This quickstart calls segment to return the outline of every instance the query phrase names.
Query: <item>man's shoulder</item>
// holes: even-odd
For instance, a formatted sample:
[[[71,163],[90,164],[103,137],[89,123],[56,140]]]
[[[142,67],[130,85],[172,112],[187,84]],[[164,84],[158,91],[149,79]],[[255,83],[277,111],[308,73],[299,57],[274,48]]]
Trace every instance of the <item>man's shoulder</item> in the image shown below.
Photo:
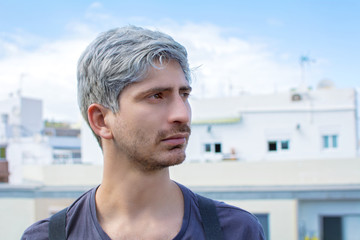
[[[216,207],[219,220],[224,232],[224,234],[229,235],[236,235],[236,237],[241,235],[242,239],[264,239],[264,235],[262,227],[259,221],[254,215],[247,211],[241,208],[222,202],[214,201]]]
[[[21,239],[24,240],[47,240],[48,238],[48,234],[49,218],[45,219],[44,219],[37,222],[28,227],[23,234]]]
[[[211,199],[214,202],[218,216],[219,220],[222,224],[222,222],[237,224],[242,223],[243,227],[245,225],[249,225],[249,227],[261,227],[261,226],[258,220],[254,215],[247,211],[241,208],[224,202]],[[199,206],[198,201],[199,195],[195,193],[186,187],[180,184],[177,184],[181,187],[184,194],[188,194],[196,203],[197,207]]]
[[[248,222],[252,224],[257,224],[258,222],[257,218],[254,215],[247,211],[239,207],[222,202],[214,200],[217,211],[218,214],[220,219],[228,219],[232,221],[243,222]]]

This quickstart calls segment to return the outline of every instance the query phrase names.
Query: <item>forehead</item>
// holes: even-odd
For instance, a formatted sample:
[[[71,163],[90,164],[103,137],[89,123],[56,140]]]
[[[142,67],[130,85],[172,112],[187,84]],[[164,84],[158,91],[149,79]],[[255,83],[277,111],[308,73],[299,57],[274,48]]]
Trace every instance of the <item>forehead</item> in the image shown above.
[[[148,70],[143,79],[138,82],[132,84],[123,90],[126,91],[143,91],[152,88],[169,88],[174,89],[186,87],[190,87],[190,85],[186,78],[184,73],[179,63],[175,60],[170,60],[160,65],[158,64],[154,66],[150,66]]]

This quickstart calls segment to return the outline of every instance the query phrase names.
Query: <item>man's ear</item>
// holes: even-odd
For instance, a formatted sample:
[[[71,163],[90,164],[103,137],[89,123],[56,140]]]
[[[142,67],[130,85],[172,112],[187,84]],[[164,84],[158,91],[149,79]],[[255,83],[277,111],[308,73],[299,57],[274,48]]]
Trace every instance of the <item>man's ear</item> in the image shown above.
[[[108,139],[112,139],[113,136],[108,121],[109,116],[112,114],[112,111],[99,104],[94,103],[89,106],[87,111],[88,115],[88,119],[90,126],[96,135],[100,136],[101,138]]]

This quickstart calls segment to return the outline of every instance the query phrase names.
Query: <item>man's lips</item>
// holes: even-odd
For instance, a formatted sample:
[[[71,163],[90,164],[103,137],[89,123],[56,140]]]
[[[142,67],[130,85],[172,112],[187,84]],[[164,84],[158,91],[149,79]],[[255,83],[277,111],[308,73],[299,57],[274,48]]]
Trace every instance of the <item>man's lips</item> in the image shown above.
[[[180,133],[178,134],[172,135],[161,140],[163,142],[170,145],[178,145],[185,144],[189,136],[189,133]]]

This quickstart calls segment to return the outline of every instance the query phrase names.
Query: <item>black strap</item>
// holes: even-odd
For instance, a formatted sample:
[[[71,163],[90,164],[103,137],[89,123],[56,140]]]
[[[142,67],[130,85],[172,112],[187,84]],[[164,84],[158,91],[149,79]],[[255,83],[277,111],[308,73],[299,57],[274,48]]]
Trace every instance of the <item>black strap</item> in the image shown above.
[[[64,209],[51,216],[49,224],[49,240],[66,240],[66,216],[67,208]]]
[[[210,199],[202,196],[201,195],[197,195],[199,203],[199,207],[200,213],[202,219],[203,227],[205,232],[205,236],[207,240],[223,240],[223,234],[218,218],[215,205],[213,201],[213,200]]]

